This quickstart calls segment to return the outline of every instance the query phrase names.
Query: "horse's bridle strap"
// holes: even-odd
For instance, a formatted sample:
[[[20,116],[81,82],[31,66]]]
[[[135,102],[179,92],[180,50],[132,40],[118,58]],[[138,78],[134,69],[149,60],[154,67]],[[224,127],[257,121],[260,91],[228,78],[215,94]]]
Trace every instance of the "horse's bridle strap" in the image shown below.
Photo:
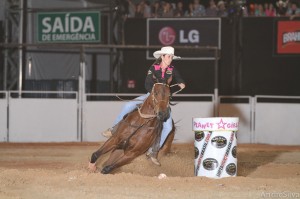
[[[142,118],[147,118],[145,119],[154,118],[156,117],[156,115],[146,114],[141,113],[139,106],[138,108],[138,112]]]

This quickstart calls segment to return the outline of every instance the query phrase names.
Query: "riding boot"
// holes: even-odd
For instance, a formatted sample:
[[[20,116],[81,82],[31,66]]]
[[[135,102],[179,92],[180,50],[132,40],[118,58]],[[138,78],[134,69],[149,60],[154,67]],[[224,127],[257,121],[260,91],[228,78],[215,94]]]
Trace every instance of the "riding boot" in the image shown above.
[[[151,157],[151,161],[158,166],[161,166],[161,164],[156,157]]]
[[[149,148],[147,152],[146,151],[146,156],[147,158],[151,158],[151,161],[155,164],[159,166],[161,166],[161,163],[158,161],[157,157],[157,153],[155,154],[153,153],[152,148]]]

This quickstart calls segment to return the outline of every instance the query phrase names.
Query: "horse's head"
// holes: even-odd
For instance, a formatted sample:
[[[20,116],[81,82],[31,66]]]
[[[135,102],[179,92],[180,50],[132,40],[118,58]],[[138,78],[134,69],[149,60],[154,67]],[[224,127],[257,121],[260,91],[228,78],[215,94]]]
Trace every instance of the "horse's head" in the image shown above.
[[[154,110],[155,113],[158,119],[162,121],[166,121],[169,117],[170,115],[170,111],[169,102],[171,94],[170,90],[169,85],[161,83],[155,83],[153,86],[151,93],[152,103]]]

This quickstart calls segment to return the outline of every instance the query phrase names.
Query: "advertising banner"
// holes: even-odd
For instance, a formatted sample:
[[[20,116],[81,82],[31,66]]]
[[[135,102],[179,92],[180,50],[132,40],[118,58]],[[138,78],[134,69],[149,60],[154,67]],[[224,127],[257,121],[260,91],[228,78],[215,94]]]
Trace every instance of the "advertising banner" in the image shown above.
[[[278,21],[277,24],[277,54],[300,54],[300,21]]]
[[[147,45],[172,46],[186,46],[209,47],[217,47],[219,50],[221,47],[221,22],[220,18],[156,18],[148,18],[147,21]],[[176,49],[176,53],[184,59],[189,60],[197,60],[201,59],[204,60],[215,59],[214,50],[198,50]],[[154,50],[148,50],[147,53],[147,59],[153,59],[152,53],[153,55]]]
[[[100,11],[88,11],[86,12],[57,12],[37,13],[37,41],[40,43],[76,43],[83,43],[100,42]]]

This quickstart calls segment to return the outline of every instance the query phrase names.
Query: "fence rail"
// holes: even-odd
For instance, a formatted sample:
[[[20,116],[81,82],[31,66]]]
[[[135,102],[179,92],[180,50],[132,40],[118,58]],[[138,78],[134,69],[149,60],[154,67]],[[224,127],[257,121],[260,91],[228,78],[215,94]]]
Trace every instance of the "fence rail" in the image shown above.
[[[142,94],[125,93],[121,94],[115,93],[103,93],[99,94],[89,93],[85,94],[81,98],[77,92],[54,92],[26,91],[22,92],[20,96],[18,91],[0,91],[0,142],[72,142],[89,141],[94,142],[107,140],[99,133],[111,126],[115,118],[124,104],[128,100],[120,100],[115,96],[127,97],[129,101]],[[300,126],[298,119],[300,116],[300,97],[278,96],[220,96],[217,100],[213,94],[178,94],[174,100],[176,105],[172,107],[172,115],[177,127],[177,131],[175,137],[175,142],[184,143],[194,142],[194,132],[192,132],[191,123],[193,117],[214,117],[214,111],[216,100],[218,104],[218,116],[223,117],[232,116],[240,118],[240,122],[238,134],[238,143],[260,143],[282,145],[300,145],[300,136],[299,132]],[[52,94],[56,97],[42,96],[28,97],[26,94]],[[113,97],[113,100],[102,99],[92,100],[87,99],[91,97]],[[70,98],[61,98],[58,94],[67,95],[74,95]],[[186,100],[184,99],[191,98],[204,98],[200,100]]]

